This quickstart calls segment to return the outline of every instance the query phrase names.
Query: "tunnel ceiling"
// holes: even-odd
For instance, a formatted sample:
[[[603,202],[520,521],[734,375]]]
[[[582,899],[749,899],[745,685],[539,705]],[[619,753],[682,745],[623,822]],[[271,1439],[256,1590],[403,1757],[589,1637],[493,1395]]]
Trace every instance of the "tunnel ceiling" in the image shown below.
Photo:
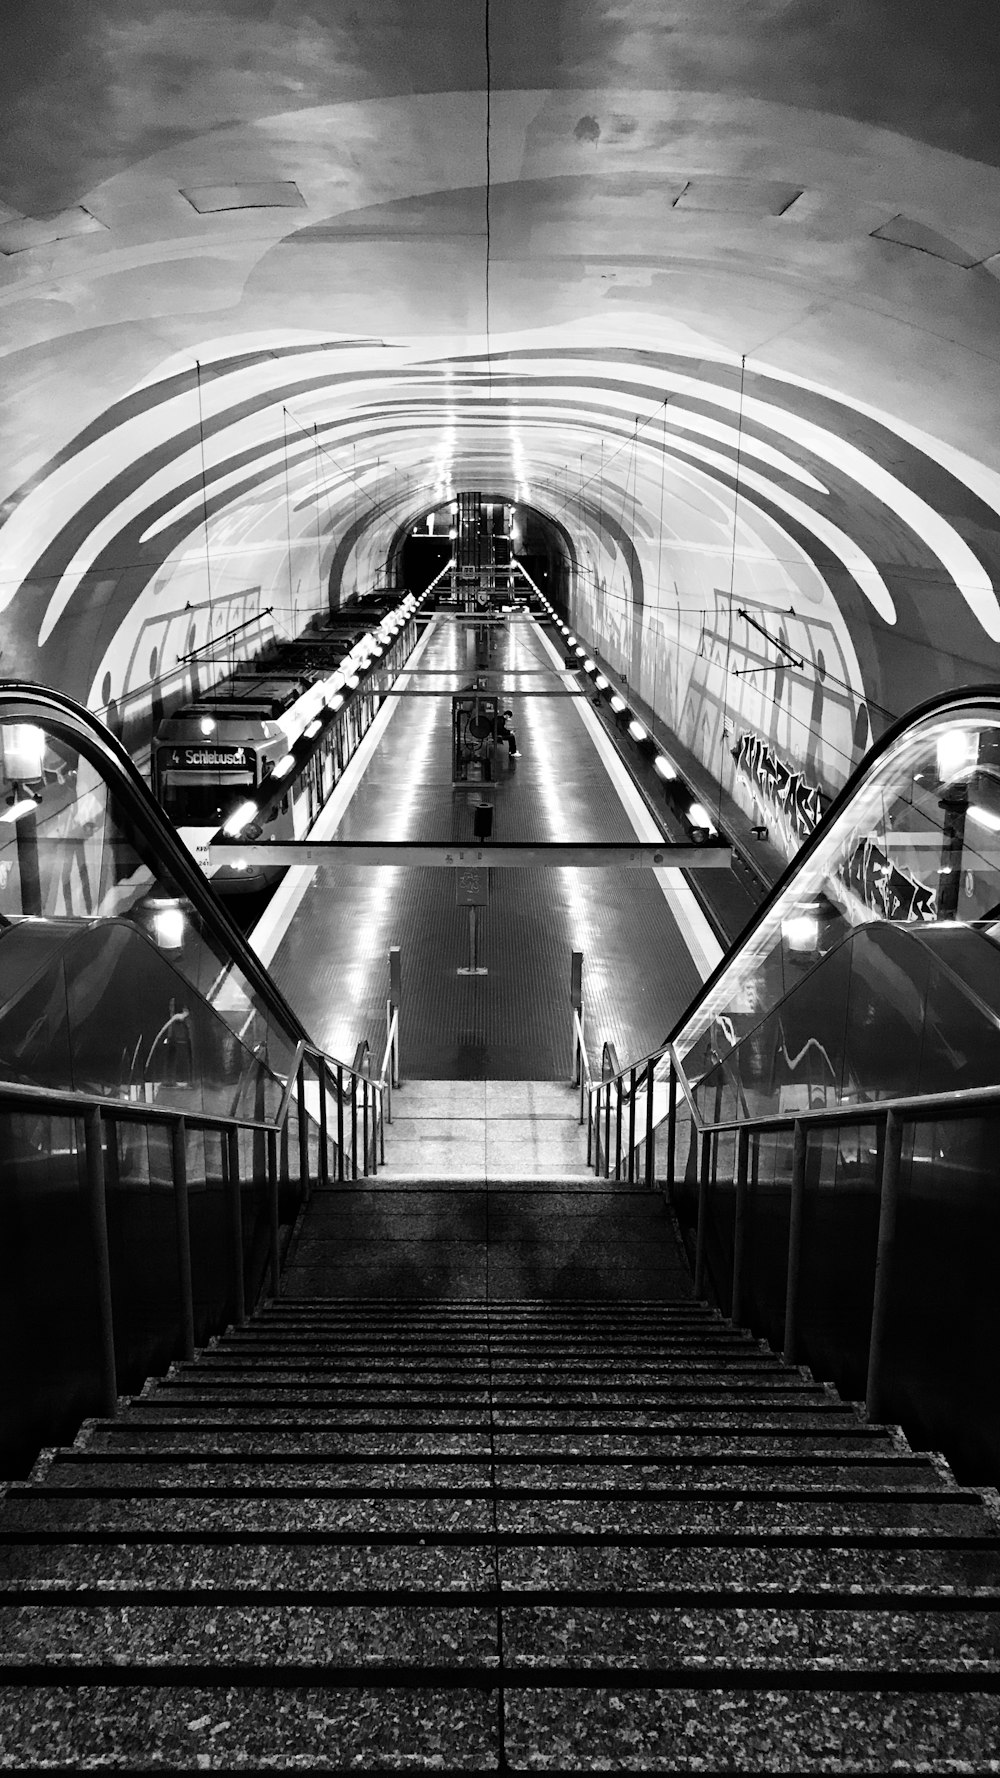
[[[632,617],[753,596],[762,610],[818,612],[836,646],[838,682],[888,713],[947,683],[1000,674],[1000,128],[1000,10],[989,0],[551,0],[181,1],[69,0],[50,10],[10,0],[0,25],[0,258],[3,376],[0,672],[28,672],[101,703],[265,597],[288,626],[331,585],[371,585],[399,524],[460,487],[504,490],[565,524],[603,595],[618,563],[631,579]]]

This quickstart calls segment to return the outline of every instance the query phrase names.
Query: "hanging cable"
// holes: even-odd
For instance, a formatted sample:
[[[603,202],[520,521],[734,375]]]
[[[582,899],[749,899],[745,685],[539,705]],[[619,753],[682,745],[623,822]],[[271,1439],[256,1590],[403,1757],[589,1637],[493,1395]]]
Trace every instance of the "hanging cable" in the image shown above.
[[[722,737],[724,741],[728,716],[729,684],[733,626],[733,610],[740,488],[746,354],[741,356],[738,414],[738,424],[736,456],[728,612],[727,636],[723,686]],[[720,759],[719,768],[719,779],[718,814],[721,820],[723,787],[722,780],[723,765]]]
[[[209,524],[204,420],[203,411],[202,376],[201,362],[196,359],[196,369],[202,489],[203,527],[205,538],[206,576],[206,585],[209,613],[209,637],[211,638],[214,618],[209,537]]]
[[[485,97],[486,101],[485,136],[485,328],[488,399],[492,400],[492,365],[490,297],[491,247],[491,131],[492,81],[490,35],[490,0],[484,0]]]

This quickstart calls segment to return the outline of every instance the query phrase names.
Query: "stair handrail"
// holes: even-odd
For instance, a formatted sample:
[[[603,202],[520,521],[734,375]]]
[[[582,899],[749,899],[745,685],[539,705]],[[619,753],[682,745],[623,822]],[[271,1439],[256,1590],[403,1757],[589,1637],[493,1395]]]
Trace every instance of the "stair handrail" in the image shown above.
[[[689,1112],[697,1150],[698,1192],[695,1231],[694,1291],[697,1297],[706,1298],[708,1217],[711,1191],[718,1183],[718,1137],[736,1135],[735,1212],[730,1317],[735,1327],[745,1326],[748,1261],[746,1226],[751,1140],[765,1133],[789,1131],[794,1135],[786,1275],[783,1356],[788,1364],[797,1362],[804,1200],[809,1137],[812,1131],[863,1124],[876,1126],[881,1135],[881,1164],[879,1178],[879,1216],[865,1393],[866,1408],[872,1419],[884,1418],[887,1411],[887,1333],[894,1257],[901,1154],[904,1128],[925,1120],[959,1117],[975,1110],[1000,1113],[1000,1084],[862,1100],[842,1100],[836,1105],[795,1111],[754,1113],[744,1118],[707,1119],[702,1115],[674,1045],[670,1044],[667,1193],[673,1196],[676,1134],[676,1086],[680,1088]]]
[[[617,1080],[623,1072],[615,1044],[610,1040],[605,1040],[602,1050],[601,1077],[603,1081]]]
[[[393,1004],[392,999],[385,1002],[385,1046],[376,1080],[385,1105],[386,1120],[392,1124],[392,1101],[393,1089],[399,1085],[399,1007]],[[383,1145],[381,1159],[385,1161],[384,1124],[381,1129]]]
[[[189,1128],[218,1132],[223,1144],[223,1175],[227,1193],[234,1318],[239,1326],[247,1321],[239,1150],[240,1133],[264,1134],[267,1142],[268,1232],[268,1285],[275,1296],[280,1284],[279,1141],[287,1129],[293,1094],[302,1081],[301,1065],[305,1046],[299,1044],[296,1069],[290,1073],[274,1118],[263,1118],[190,1108],[179,1109],[144,1100],[118,1099],[82,1091],[0,1080],[0,1105],[29,1106],[55,1115],[79,1118],[84,1124],[88,1205],[94,1237],[100,1343],[101,1410],[112,1418],[117,1411],[117,1381],[111,1272],[107,1222],[104,1126],[119,1123],[166,1126],[171,1132],[171,1177],[177,1224],[181,1343],[184,1358],[193,1359],[195,1330],[191,1241],[188,1202],[186,1138]],[[310,1198],[314,1182],[309,1168],[308,1123],[313,1121],[300,1105],[299,1129],[300,1149],[300,1187],[304,1202]]]

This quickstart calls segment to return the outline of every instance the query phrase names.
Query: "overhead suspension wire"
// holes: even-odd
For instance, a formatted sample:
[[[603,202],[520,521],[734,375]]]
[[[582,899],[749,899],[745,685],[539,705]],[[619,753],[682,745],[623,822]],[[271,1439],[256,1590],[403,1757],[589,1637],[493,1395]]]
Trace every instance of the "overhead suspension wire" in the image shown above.
[[[729,689],[733,631],[733,606],[735,587],[735,568],[737,545],[739,506],[741,486],[742,449],[746,355],[742,354],[741,358],[734,491],[734,497],[728,602],[728,618],[725,663],[723,681],[722,738],[724,742],[729,718]],[[719,774],[718,814],[721,820],[723,787],[722,780],[722,764],[720,761]]]
[[[485,325],[488,399],[492,400],[492,362],[490,296],[491,253],[491,206],[492,184],[491,154],[492,100],[492,79],[490,33],[490,0],[484,0],[485,99],[486,106],[485,129]]]
[[[287,416],[288,410],[283,406],[283,445],[286,521],[286,543],[288,570],[288,588],[289,606],[292,612],[293,632],[296,627],[296,602],[293,586],[291,508]]]
[[[206,585],[209,614],[209,636],[211,637],[214,615],[209,534],[209,524],[206,457],[202,383],[202,369],[200,360],[195,359],[199,428],[202,493],[203,526],[205,542],[206,572]]]
[[[318,436],[318,423],[314,424],[314,429],[311,433],[309,429],[286,404],[282,404],[282,411],[303,433],[334,465],[339,473],[350,478],[354,482],[356,494],[359,490],[374,508],[377,503],[357,479],[356,466],[356,445],[352,440],[352,453],[353,469],[346,468],[326,445],[319,443]],[[355,503],[355,523],[356,521],[356,501]]]
[[[486,1345],[488,1389],[489,1466],[494,1591],[496,1600],[495,1633],[498,1670],[497,1703],[497,1725],[499,1764],[501,1771],[508,1768],[505,1740],[506,1723],[504,1631],[499,1536],[496,1416],[494,1372],[495,1366],[492,1339],[489,1280],[490,1254],[487,1242],[486,1259],[487,1272]],[[490,0],[484,0],[484,37],[486,104],[485,133],[485,273],[484,306],[488,400],[492,402],[492,362],[490,296],[491,246],[491,128],[492,78],[490,42]],[[487,1213],[489,1213],[489,1188],[487,1184]]]

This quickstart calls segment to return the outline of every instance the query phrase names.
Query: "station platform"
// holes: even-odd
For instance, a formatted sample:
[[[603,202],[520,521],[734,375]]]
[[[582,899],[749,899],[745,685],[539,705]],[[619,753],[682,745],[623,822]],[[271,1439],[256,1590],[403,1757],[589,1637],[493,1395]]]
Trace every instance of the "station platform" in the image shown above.
[[[588,1049],[599,1067],[604,1040],[613,1041],[622,1064],[657,1047],[720,956],[720,948],[685,879],[676,870],[533,868],[490,872],[489,906],[479,912],[479,961],[489,973],[475,977],[458,973],[469,961],[468,910],[456,904],[455,872],[449,869],[340,863],[320,869],[291,868],[251,940],[318,1044],[348,1061],[363,1037],[380,1056],[384,1041],[389,947],[402,949],[401,1064],[403,1079],[565,1081],[571,1070],[570,966],[574,949],[584,955],[584,1002]],[[494,806],[493,842],[662,840],[663,834],[580,688],[535,617],[524,611],[496,629],[488,669],[511,711],[521,757],[511,761],[502,746],[491,785],[452,786],[451,694],[469,686],[468,622],[445,612],[431,618],[392,694],[388,697],[310,837],[369,841],[422,840],[474,844],[473,809],[485,792]]]

